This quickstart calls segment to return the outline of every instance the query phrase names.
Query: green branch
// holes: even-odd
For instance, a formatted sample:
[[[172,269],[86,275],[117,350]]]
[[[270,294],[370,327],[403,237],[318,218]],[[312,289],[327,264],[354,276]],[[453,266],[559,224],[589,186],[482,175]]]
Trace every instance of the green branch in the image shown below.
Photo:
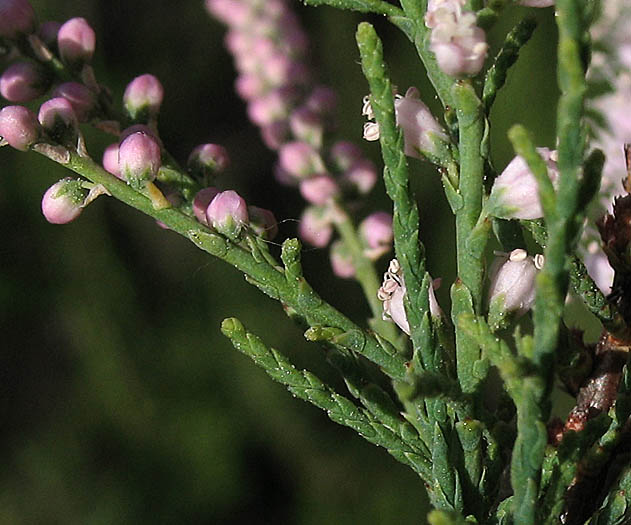
[[[263,342],[253,334],[247,332],[242,324],[235,317],[223,321],[221,330],[230,339],[235,348],[249,357],[276,381],[286,386],[292,394],[324,410],[333,421],[353,429],[368,441],[384,448],[399,461],[411,467],[426,481],[431,480],[431,466],[428,459],[423,453],[424,446],[405,422],[399,419],[390,418],[386,426],[376,419],[366,410],[357,406],[346,398],[338,394],[313,374],[304,370],[298,370],[281,354],[275,350],[267,348]]]
[[[372,13],[390,16],[400,16],[404,13],[399,8],[382,0],[303,0],[305,5],[314,6],[328,5],[334,8],[352,10],[367,13]]]
[[[393,203],[393,222],[395,253],[403,270],[407,292],[406,312],[415,349],[429,351],[432,345],[431,330],[423,329],[423,318],[429,315],[428,280],[426,276],[424,248],[419,239],[419,219],[418,208],[411,196],[407,161],[403,151],[403,138],[401,130],[396,126],[394,103],[391,84],[384,64],[382,44],[373,27],[367,23],[360,23],[356,36],[362,63],[362,68],[370,87],[371,103],[380,132],[380,145],[385,166],[384,177],[387,192]],[[431,358],[425,362],[433,362]]]
[[[387,350],[372,335],[368,334],[333,307],[322,300],[301,275],[288,278],[285,271],[268,263],[265,259],[256,258],[248,251],[214,232],[188,216],[173,208],[155,210],[149,199],[106,171],[92,160],[71,152],[69,161],[65,166],[96,184],[102,184],[113,197],[162,222],[172,230],[188,238],[199,248],[227,262],[245,274],[249,282],[271,297],[280,300],[287,309],[297,312],[310,326],[328,326],[339,328],[346,336],[339,339],[337,344],[361,355],[379,365],[386,374],[395,379],[405,380],[407,376],[406,360],[394,351]]]

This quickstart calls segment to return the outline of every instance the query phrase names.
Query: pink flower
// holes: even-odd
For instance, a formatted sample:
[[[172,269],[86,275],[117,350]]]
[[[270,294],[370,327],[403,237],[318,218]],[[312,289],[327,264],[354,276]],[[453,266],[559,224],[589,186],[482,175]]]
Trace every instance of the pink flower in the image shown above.
[[[396,120],[403,132],[404,138],[404,153],[409,156],[419,158],[426,154],[437,154],[437,142],[448,142],[448,136],[436,120],[427,106],[421,101],[418,90],[414,87],[410,87],[406,92],[405,96],[396,98],[395,102]]]
[[[543,267],[543,256],[539,255],[533,257],[528,255],[524,249],[515,249],[508,254],[499,256],[494,262],[490,272],[491,278],[489,289],[489,323],[496,329],[504,326],[507,321],[506,314],[510,313],[516,316],[521,316],[530,310],[535,301],[535,278],[539,269]]]
[[[488,203],[492,215],[502,218],[535,219],[543,217],[543,211],[540,204],[538,185],[535,178],[524,159],[517,155],[506,167],[494,183]],[[556,162],[556,151],[552,151],[547,148],[536,148],[546,162],[548,169],[548,174],[553,184],[557,182],[559,174]]]
[[[477,74],[481,69],[484,63],[488,49],[484,31],[476,25],[476,13],[461,11],[465,0],[437,0],[429,3],[425,20],[426,26],[432,29],[430,37],[430,48],[435,54],[440,69],[446,74],[457,77]]]

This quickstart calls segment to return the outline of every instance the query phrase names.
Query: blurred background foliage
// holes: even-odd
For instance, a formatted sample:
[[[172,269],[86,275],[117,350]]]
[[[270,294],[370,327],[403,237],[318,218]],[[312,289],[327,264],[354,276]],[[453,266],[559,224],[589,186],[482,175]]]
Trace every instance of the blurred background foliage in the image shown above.
[[[0,152],[0,318],[1,350],[0,523],[135,523],[296,523],[424,523],[427,504],[422,483],[411,471],[310,406],[295,400],[231,346],[218,330],[221,319],[235,315],[269,344],[286,353],[299,366],[309,368],[344,392],[343,385],[323,362],[322,350],[304,340],[299,329],[286,318],[280,306],[250,287],[235,270],[195,249],[190,243],[112,199],[100,198],[74,223],[60,227],[47,224],[39,210],[41,196],[48,186],[69,173],[43,158],[3,148]],[[176,158],[184,161],[192,147],[205,141],[225,144],[234,159],[231,169],[218,181],[221,187],[238,189],[250,203],[273,209],[281,224],[281,239],[294,235],[302,204],[294,189],[278,186],[271,175],[275,155],[264,148],[232,88],[235,77],[230,58],[222,47],[224,28],[206,15],[201,1],[174,2],[164,1],[32,0],[42,21],[84,16],[97,31],[96,74],[119,101],[126,83],[139,74],[151,72],[162,80],[166,94],[160,121],[161,137]],[[540,145],[553,146],[556,85],[553,72],[555,36],[552,9],[534,12],[541,23],[493,109],[493,157],[500,170],[512,156],[505,133],[510,124],[521,121],[533,131]],[[361,16],[328,8],[309,9],[296,2],[296,8],[312,40],[312,58],[322,82],[335,86],[340,94],[338,136],[361,142],[361,97],[368,91],[358,64],[354,33]],[[429,166],[411,159],[421,214],[421,234],[427,246],[430,272],[446,282],[437,295],[445,307],[454,273],[453,226],[437,175]],[[304,257],[305,274],[327,300],[361,323],[367,314],[357,284],[332,277],[325,250],[306,249]],[[402,91],[417,84],[429,104],[437,105],[410,43],[383,19],[372,19],[383,39],[394,81]],[[489,35],[494,50],[512,23],[527,11],[515,7]],[[112,138],[86,127],[88,149],[97,160]],[[381,185],[369,199],[369,206],[389,207]],[[378,163],[378,145],[363,143],[364,150]]]

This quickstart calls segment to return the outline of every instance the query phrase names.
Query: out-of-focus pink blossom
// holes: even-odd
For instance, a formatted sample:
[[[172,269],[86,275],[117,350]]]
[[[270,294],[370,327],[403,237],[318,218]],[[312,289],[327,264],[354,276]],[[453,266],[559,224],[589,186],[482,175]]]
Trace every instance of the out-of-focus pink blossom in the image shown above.
[[[338,194],[339,188],[334,179],[328,175],[317,175],[303,180],[300,183],[300,193],[309,203],[321,206],[327,204],[332,198]]]
[[[49,83],[39,67],[29,62],[18,62],[11,65],[4,71],[0,77],[0,93],[3,97],[11,102],[28,102],[42,95],[48,89]]]
[[[299,225],[299,233],[301,238],[313,246],[320,248],[325,247],[330,241],[333,233],[333,229],[327,208],[311,206],[306,208],[301,217]]]
[[[355,268],[353,264],[352,257],[350,253],[342,241],[338,240],[332,244],[330,252],[330,258],[333,271],[336,276],[343,278],[352,278],[355,274]]]

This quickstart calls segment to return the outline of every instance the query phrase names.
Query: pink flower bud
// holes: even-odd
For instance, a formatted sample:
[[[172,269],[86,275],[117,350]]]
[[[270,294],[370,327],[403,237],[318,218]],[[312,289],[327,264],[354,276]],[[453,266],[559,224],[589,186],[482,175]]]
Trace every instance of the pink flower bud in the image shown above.
[[[300,193],[309,203],[321,206],[327,203],[332,198],[338,194],[339,188],[336,182],[328,175],[316,175],[300,182]]]
[[[417,158],[421,158],[425,155],[436,155],[440,150],[441,142],[445,143],[449,141],[447,134],[436,120],[427,106],[420,100],[418,90],[411,86],[403,97],[397,97],[395,101],[396,120],[403,132],[404,138],[404,151],[406,155]]]
[[[333,271],[336,276],[343,278],[352,278],[355,274],[355,269],[350,252],[342,241],[338,240],[332,244],[330,252],[330,259]]]
[[[51,47],[55,46],[57,42],[57,38],[59,30],[62,24],[58,22],[54,21],[48,21],[41,23],[37,31],[38,36],[41,40],[46,46]]]
[[[235,89],[240,97],[248,101],[253,99],[262,97],[267,89],[267,86],[265,82],[259,75],[252,73],[245,73],[238,76],[235,82]]]
[[[521,0],[519,3],[524,6],[540,8],[549,7],[554,5],[555,4],[555,0]]]
[[[103,168],[108,172],[113,175],[122,180],[123,178],[120,172],[119,167],[119,143],[113,143],[106,147],[103,154],[102,161]]]
[[[350,184],[362,195],[369,193],[375,185],[378,176],[374,163],[367,159],[360,159],[354,163],[348,171],[343,176],[344,181]]]
[[[76,82],[68,82],[60,85],[52,92],[52,97],[62,97],[67,99],[71,104],[79,122],[86,122],[90,117],[96,103],[95,95],[84,85]]]
[[[40,107],[38,119],[42,126],[53,139],[60,143],[71,142],[76,142],[78,131],[78,121],[71,104],[68,100],[62,97],[57,97],[44,102]]]
[[[47,221],[53,224],[65,224],[71,222],[80,215],[83,210],[83,206],[85,199],[85,193],[82,187],[82,181],[68,178],[56,183],[47,190],[43,196],[41,206],[42,212]]]
[[[4,37],[10,39],[14,39],[23,34],[28,34],[33,32],[35,28],[35,13],[28,0],[0,0],[0,37]]]
[[[49,83],[45,77],[43,71],[37,66],[28,62],[19,62],[13,64],[6,69],[0,78],[0,93],[6,99],[12,102],[28,102],[42,95],[48,89]]]
[[[409,335],[410,329],[404,305],[404,300],[406,292],[405,283],[402,270],[397,259],[391,260],[387,271],[384,275],[384,279],[382,285],[379,290],[377,296],[383,303],[383,320],[391,319],[404,332]]]
[[[194,148],[187,161],[187,165],[193,174],[200,177],[210,177],[224,170],[230,164],[230,159],[227,151],[223,146],[211,143],[199,145]]]
[[[300,220],[299,227],[299,234],[302,239],[313,246],[320,248],[324,247],[330,242],[333,232],[333,227],[326,208],[309,206],[304,211]]]
[[[435,53],[438,64],[441,70],[448,75],[455,76],[475,75],[481,70],[488,50],[485,33],[482,29],[476,26],[476,13],[462,11],[463,2],[451,0],[442,2],[430,2],[425,20],[428,27],[432,28],[430,39],[430,49]]]
[[[84,18],[78,17],[69,20],[62,25],[58,32],[57,39],[59,52],[61,57],[64,62],[72,66],[79,66],[84,64],[90,62],[94,53],[96,40],[95,32]]]
[[[225,47],[234,55],[240,55],[249,53],[253,45],[254,37],[246,31],[243,31],[232,28],[225,34],[224,43]]]
[[[127,85],[123,97],[123,101],[126,112],[132,120],[145,120],[148,118],[154,118],[158,113],[163,100],[164,92],[162,85],[156,77],[150,74],[145,74],[135,78]]]
[[[290,82],[294,63],[291,58],[280,52],[273,52],[261,60],[260,66],[262,75],[267,82],[273,86],[281,86]]]
[[[506,167],[494,183],[488,203],[491,214],[499,218],[535,219],[543,217],[543,212],[539,198],[538,185],[535,178],[524,159],[517,155]],[[556,151],[551,151],[547,148],[536,148],[546,162],[548,169],[548,174],[553,184],[556,185],[559,175],[556,163]]]
[[[162,150],[163,144],[160,138],[154,130],[150,127],[144,124],[136,124],[124,129],[120,134],[120,141],[121,143],[124,139],[133,134],[139,132],[143,133],[156,141]]]
[[[250,226],[257,235],[267,240],[271,240],[275,238],[278,233],[278,223],[275,217],[271,211],[266,209],[253,206],[248,206],[248,211]]]
[[[227,25],[241,27],[249,23],[253,16],[253,11],[251,6],[247,3],[237,0],[206,0],[205,4],[208,11],[218,19]]]
[[[199,222],[207,226],[209,226],[206,212],[209,205],[214,198],[220,191],[214,187],[207,187],[197,192],[193,201],[193,211],[195,216]]]
[[[370,260],[376,260],[383,255],[392,249],[393,237],[392,216],[385,212],[375,212],[364,219],[359,227],[360,236],[366,246],[364,253]]]
[[[272,150],[277,150],[286,142],[289,132],[289,128],[287,122],[284,120],[280,120],[264,126],[261,129],[261,136],[263,141],[268,148]]]
[[[495,329],[505,326],[506,320],[506,314],[510,313],[520,317],[531,309],[535,299],[535,277],[542,264],[542,259],[541,255],[536,260],[532,257],[527,255],[526,251],[522,249],[515,249],[506,256],[500,256],[494,263],[490,273],[491,279],[489,290],[489,323]]]
[[[22,151],[26,151],[33,144],[37,141],[40,136],[40,127],[36,117],[30,110],[22,106],[6,106],[0,110],[0,136],[10,145],[14,148]]]
[[[347,141],[338,141],[331,146],[329,154],[331,160],[339,171],[344,172],[348,170],[356,161],[362,158],[362,150],[355,143]]]
[[[332,113],[337,108],[337,96],[334,90],[327,86],[319,85],[321,86],[316,86],[308,97],[305,104],[314,112],[326,115]]]
[[[324,164],[320,156],[314,148],[305,142],[297,141],[284,144],[279,151],[279,164],[284,171],[297,178],[301,179],[317,173],[321,173],[325,171]]]
[[[290,105],[290,101],[285,95],[285,91],[277,89],[269,92],[261,97],[253,99],[248,105],[247,110],[249,119],[257,125],[260,126],[268,125],[276,121],[287,117]]]
[[[305,106],[293,110],[289,121],[291,130],[296,139],[303,141],[317,148],[321,147],[324,128],[321,116],[317,113]]]
[[[234,191],[228,190],[217,194],[213,199],[207,209],[206,214],[208,222],[214,229],[232,239],[236,239],[249,221],[247,206],[245,200]]]
[[[122,175],[124,180],[131,186],[136,189],[144,187],[147,182],[151,182],[155,179],[161,164],[161,155],[160,148],[156,141],[151,137],[141,132],[137,132],[130,135],[121,142],[119,148],[119,170]]]

